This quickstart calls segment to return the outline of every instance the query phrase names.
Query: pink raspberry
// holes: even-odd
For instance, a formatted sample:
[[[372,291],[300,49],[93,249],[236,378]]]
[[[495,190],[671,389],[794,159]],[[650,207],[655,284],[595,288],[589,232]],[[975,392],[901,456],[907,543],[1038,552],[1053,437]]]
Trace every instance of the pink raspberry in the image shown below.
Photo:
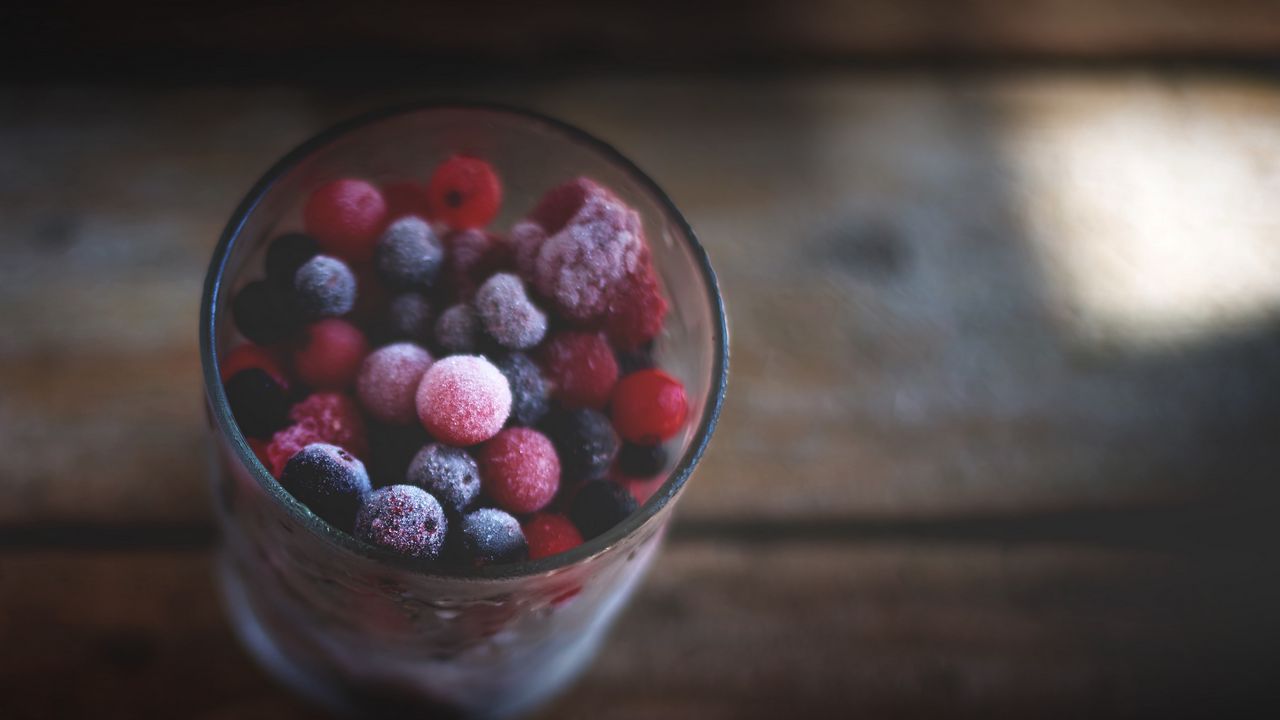
[[[351,386],[368,351],[368,344],[360,330],[350,323],[343,320],[331,318],[307,326],[305,343],[295,351],[293,362],[297,377],[311,387],[324,390],[342,390]]]
[[[565,227],[547,239],[540,248],[534,269],[535,286],[542,295],[550,299],[561,313],[572,320],[587,321],[597,318],[607,310],[609,295],[617,285],[641,266],[644,246],[642,225],[638,213],[607,192],[602,191],[587,195],[585,201]]]
[[[289,415],[296,425],[308,428],[322,442],[340,446],[360,458],[366,458],[369,451],[364,421],[357,405],[351,397],[341,393],[326,392],[312,394],[291,409]]]
[[[601,334],[586,332],[560,332],[549,339],[540,352],[539,359],[546,375],[553,385],[553,396],[569,409],[582,407],[601,409],[605,407],[618,380],[619,370],[613,351]]]
[[[520,427],[514,427],[502,431],[482,446],[478,458],[483,491],[501,508],[514,514],[527,514],[541,509],[551,502],[559,488],[561,468],[554,446],[546,436],[536,430]]]
[[[565,552],[582,544],[583,539],[580,533],[568,518],[562,515],[547,513],[538,513],[521,524],[529,549],[529,560],[536,560]]]
[[[368,414],[376,420],[391,425],[405,425],[413,423],[417,416],[415,395],[422,376],[434,361],[425,349],[411,343],[403,342],[386,346],[375,351],[364,359],[357,381],[357,397]]]
[[[620,351],[633,351],[639,349],[655,337],[661,330],[668,306],[660,291],[656,275],[651,265],[646,262],[639,271],[629,276],[616,288],[609,301],[608,313],[605,320],[605,329],[609,338]]]
[[[474,445],[490,438],[500,431],[509,414],[512,400],[510,388],[505,376],[491,363],[482,357],[469,355],[453,355],[434,363],[424,374],[416,395],[418,416],[426,430],[439,440],[449,445],[464,446]]]

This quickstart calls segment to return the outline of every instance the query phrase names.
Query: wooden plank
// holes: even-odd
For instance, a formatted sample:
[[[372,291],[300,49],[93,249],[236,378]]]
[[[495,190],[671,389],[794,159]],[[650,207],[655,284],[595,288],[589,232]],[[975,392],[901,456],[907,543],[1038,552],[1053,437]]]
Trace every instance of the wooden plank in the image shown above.
[[[896,518],[1139,506],[1267,486],[1280,464],[1272,438],[1280,427],[1280,364],[1270,330],[1280,303],[1277,225],[1280,88],[1211,74],[1011,75],[837,73],[742,80],[712,77],[621,77],[470,88],[566,117],[613,141],[654,174],[687,212],[716,262],[730,308],[734,351],[732,388],[719,433],[683,504],[688,518]],[[330,91],[195,89],[176,91],[58,88],[7,90],[0,108],[0,210],[10,227],[0,246],[0,452],[11,458],[0,484],[0,522],[202,522],[205,516],[200,395],[194,332],[199,285],[213,241],[244,188],[283,150],[339,116],[407,96],[408,89],[371,90],[357,97]]]
[[[810,543],[763,546],[685,541],[669,545],[597,662],[577,685],[541,717],[609,717],[769,718],[783,711],[827,717],[856,710],[871,717],[1133,716],[1174,709],[1227,710],[1266,700],[1280,629],[1269,610],[1279,595],[1275,572],[1230,558],[1043,546],[850,545]],[[215,601],[207,555],[199,550],[128,553],[7,553],[0,555],[0,685],[8,717],[308,717],[310,711],[271,686],[234,644]]]

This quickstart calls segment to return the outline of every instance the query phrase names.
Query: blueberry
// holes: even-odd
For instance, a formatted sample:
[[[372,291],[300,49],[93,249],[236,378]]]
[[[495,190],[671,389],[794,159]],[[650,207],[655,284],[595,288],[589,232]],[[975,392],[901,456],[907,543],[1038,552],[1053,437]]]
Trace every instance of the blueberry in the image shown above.
[[[414,559],[437,559],[444,546],[448,525],[443,509],[434,496],[419,488],[406,485],[393,485],[373,491],[365,497],[356,516],[353,535],[368,543]]]
[[[351,311],[355,304],[357,289],[357,281],[352,271],[342,260],[326,255],[317,255],[304,263],[298,268],[294,280],[294,295],[300,311],[310,320],[341,316]]]
[[[405,483],[406,473],[412,459],[431,439],[421,424],[416,422],[408,425],[389,425],[368,421],[367,428],[370,447],[368,469],[372,483],[376,487]]]
[[[463,562],[476,566],[520,561],[527,557],[527,544],[518,520],[506,512],[492,508],[482,508],[464,516],[460,521],[459,532],[459,548]]]
[[[569,517],[585,539],[590,539],[605,533],[636,510],[637,504],[634,498],[627,489],[613,482],[605,480],[597,480],[585,484],[574,497],[569,512]]]
[[[234,297],[232,303],[232,313],[235,324],[240,333],[252,342],[261,345],[271,345],[289,338],[301,327],[300,318],[292,294],[265,281],[259,280],[245,285]]]
[[[420,450],[412,460],[406,472],[404,482],[423,488],[437,497],[446,510],[459,515],[473,504],[480,493],[481,483],[478,464],[465,450],[437,443],[431,443]]]
[[[311,443],[295,454],[286,464],[280,478],[281,485],[296,498],[318,515],[339,528],[346,529],[351,527],[361,496],[371,489],[369,477],[362,462],[340,447],[323,443]]]
[[[652,477],[660,472],[665,468],[667,460],[667,454],[662,445],[645,446],[625,442],[618,456],[618,465],[623,474],[629,477],[642,478]]]
[[[549,409],[548,392],[545,381],[538,366],[524,353],[514,352],[497,358],[495,365],[508,381],[512,396],[512,403],[510,416],[514,424],[528,426],[534,425],[545,416]]]
[[[444,258],[444,249],[427,222],[415,216],[408,216],[395,221],[381,236],[376,247],[374,261],[376,271],[389,288],[403,290],[431,287],[438,275]]]
[[[267,279],[278,287],[291,288],[297,271],[303,264],[319,253],[318,243],[309,235],[294,232],[281,235],[272,241],[266,252],[265,263]]]
[[[433,336],[434,320],[430,303],[424,295],[416,292],[405,292],[394,297],[389,305],[387,323],[392,340],[410,340],[421,345],[429,345]]]
[[[604,476],[618,451],[619,440],[608,417],[599,411],[587,408],[571,410],[560,410],[547,419],[546,432],[556,446],[561,463],[563,476],[570,482],[591,480]]]
[[[226,382],[225,391],[233,415],[242,433],[248,437],[267,438],[287,424],[290,402],[286,392],[271,375],[259,368],[248,368],[235,374]]]

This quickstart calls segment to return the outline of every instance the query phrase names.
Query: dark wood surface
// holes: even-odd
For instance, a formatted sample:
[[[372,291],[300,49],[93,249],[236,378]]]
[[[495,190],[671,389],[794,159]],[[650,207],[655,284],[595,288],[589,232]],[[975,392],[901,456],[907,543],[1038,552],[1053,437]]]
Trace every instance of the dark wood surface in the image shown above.
[[[1277,432],[1280,428],[1280,163],[1280,86],[1255,76],[1132,71],[1088,74],[840,73],[743,79],[666,75],[484,84],[463,93],[535,106],[605,136],[652,173],[688,214],[719,270],[731,316],[734,375],[722,425],[681,506],[672,540],[597,664],[545,717],[720,718],[863,714],[870,717],[1176,716],[1269,701],[1277,654]],[[278,155],[332,121],[385,102],[423,96],[421,87],[344,90],[67,86],[0,90],[0,457],[0,707],[5,717],[306,717],[312,712],[269,683],[236,647],[213,596],[195,319],[200,281],[215,239],[238,197]]]

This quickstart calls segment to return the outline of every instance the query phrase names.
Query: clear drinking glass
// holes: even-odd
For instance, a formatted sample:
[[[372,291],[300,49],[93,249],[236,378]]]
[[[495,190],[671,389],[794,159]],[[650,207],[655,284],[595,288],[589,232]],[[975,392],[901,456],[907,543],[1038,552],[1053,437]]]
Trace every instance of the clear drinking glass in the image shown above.
[[[200,341],[206,394],[216,448],[212,479],[222,540],[218,562],[221,586],[233,626],[262,666],[303,694],[338,711],[381,713],[394,709],[427,709],[460,716],[507,717],[543,702],[582,671],[653,557],[674,506],[715,428],[727,381],[728,346],[726,320],[714,272],[687,222],[657,185],[612,147],[565,123],[524,111],[484,105],[421,105],[370,114],[323,132],[276,162],[236,209],[216,248],[205,282],[200,321]],[[687,384],[691,421],[668,445],[670,461],[660,485],[639,510],[610,531],[563,555],[454,573],[392,556],[330,526],[286,492],[257,460],[234,423],[219,377],[218,359],[237,339],[228,308],[235,289],[261,275],[263,246],[279,232],[300,228],[301,206],[311,189],[338,176],[360,176],[375,180],[418,178],[456,151],[488,158],[504,178],[504,210],[493,226],[505,230],[550,187],[584,174],[610,187],[641,214],[671,310],[655,350],[657,363]]]

